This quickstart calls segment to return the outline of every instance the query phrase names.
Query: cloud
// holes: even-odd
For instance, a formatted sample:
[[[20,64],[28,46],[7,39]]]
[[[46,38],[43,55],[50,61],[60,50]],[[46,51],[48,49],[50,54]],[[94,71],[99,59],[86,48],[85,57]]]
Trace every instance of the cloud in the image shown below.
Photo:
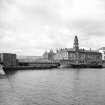
[[[96,49],[104,45],[104,41],[105,35],[104,37],[105,32],[104,30],[105,26],[104,21],[105,23],[105,2],[102,0],[51,0],[1,0],[0,3],[0,43],[1,51],[4,52],[14,52],[18,54],[27,55],[40,55],[46,50],[52,48],[54,49],[62,47],[72,47],[73,45],[73,39],[75,34],[78,34],[79,39],[81,48],[82,47],[91,47]]]

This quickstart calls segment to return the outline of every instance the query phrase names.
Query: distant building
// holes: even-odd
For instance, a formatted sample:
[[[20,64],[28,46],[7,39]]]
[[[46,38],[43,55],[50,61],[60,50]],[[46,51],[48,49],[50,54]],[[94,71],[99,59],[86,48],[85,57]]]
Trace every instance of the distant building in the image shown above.
[[[43,56],[44,59],[48,59],[49,53],[50,52],[45,51],[42,56]]]
[[[97,50],[102,54],[102,60],[105,60],[105,47],[102,47]]]
[[[35,62],[40,60],[44,58],[41,56],[17,56],[18,63],[19,62]]]
[[[43,55],[43,57],[44,59],[53,60],[53,58],[55,54],[53,51],[54,50],[50,50],[49,52],[46,51]]]
[[[87,50],[83,49],[79,49],[78,37],[76,36],[75,35],[74,41],[73,48],[67,48],[61,49],[56,51],[56,53],[53,57],[55,61],[56,60],[68,65],[71,64],[101,64],[102,62],[102,57],[101,53],[100,53],[97,51]]]
[[[12,67],[17,65],[16,54],[6,53],[0,53],[0,63],[7,67]]]

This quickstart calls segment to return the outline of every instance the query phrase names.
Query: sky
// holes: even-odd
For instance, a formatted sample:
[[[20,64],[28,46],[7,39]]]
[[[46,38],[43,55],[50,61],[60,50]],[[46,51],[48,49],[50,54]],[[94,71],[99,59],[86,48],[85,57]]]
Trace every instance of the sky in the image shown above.
[[[48,51],[49,49],[68,48],[72,48],[73,46],[74,36],[77,35],[79,40],[79,44],[81,48],[85,48],[90,49],[90,48],[95,49],[105,46],[105,0],[0,0],[0,52],[8,52],[15,53],[19,55],[28,55],[32,56],[36,55],[40,56],[45,52],[43,51]]]

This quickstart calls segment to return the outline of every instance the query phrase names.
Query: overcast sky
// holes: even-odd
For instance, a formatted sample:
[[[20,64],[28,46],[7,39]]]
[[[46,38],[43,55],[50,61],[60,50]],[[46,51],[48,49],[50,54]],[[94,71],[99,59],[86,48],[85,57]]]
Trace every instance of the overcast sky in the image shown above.
[[[68,47],[66,48],[71,48],[73,45],[74,36],[77,35],[79,39],[80,47],[90,48],[95,49],[105,46],[105,0],[0,0],[0,52],[11,52],[16,53],[19,55],[40,55],[46,50],[50,49],[50,48],[54,49],[59,48],[63,48]]]

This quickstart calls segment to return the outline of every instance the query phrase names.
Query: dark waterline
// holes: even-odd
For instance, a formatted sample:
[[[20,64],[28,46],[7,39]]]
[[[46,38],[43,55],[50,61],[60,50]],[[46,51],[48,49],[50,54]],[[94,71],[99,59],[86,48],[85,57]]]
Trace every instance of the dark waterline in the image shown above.
[[[20,71],[10,72],[6,75],[2,76],[0,74],[0,105],[105,105],[105,69],[55,69],[51,70],[31,70],[23,71],[25,70]]]

